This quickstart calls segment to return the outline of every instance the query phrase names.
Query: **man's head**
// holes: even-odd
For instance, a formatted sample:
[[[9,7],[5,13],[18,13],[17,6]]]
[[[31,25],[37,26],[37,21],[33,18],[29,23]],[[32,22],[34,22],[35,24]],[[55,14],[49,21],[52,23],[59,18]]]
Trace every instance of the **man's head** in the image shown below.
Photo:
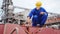
[[[36,2],[35,6],[36,4],[36,8],[37,10],[40,9],[40,8],[42,4],[43,3],[39,1],[37,2]]]

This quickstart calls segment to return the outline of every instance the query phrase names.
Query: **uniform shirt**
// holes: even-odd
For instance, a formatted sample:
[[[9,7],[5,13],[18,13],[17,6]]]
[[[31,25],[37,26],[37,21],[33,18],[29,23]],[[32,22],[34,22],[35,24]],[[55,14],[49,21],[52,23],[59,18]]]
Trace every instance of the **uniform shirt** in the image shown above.
[[[39,10],[38,10],[35,8],[30,12],[28,16],[31,18],[33,15],[33,17],[36,16],[40,17],[43,16],[39,13],[42,12],[46,12],[43,14],[47,14],[46,10],[43,8],[41,6]]]

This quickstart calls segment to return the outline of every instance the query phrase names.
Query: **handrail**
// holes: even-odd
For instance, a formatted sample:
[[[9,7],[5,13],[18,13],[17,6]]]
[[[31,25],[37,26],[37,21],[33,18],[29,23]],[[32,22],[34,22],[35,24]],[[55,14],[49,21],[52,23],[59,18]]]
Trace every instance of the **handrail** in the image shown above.
[[[19,32],[17,27],[14,27],[16,28],[12,30],[10,34],[11,34],[15,33],[13,32],[16,31],[16,34],[18,34],[18,32]]]

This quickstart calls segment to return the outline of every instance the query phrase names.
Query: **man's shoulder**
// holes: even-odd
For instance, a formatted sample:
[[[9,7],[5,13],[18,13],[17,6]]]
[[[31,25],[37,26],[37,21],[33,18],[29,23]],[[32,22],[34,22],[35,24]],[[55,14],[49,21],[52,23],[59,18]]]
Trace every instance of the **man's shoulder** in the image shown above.
[[[33,10],[37,9],[35,8],[31,9]]]
[[[41,10],[45,12],[47,11],[42,7],[41,6]]]
[[[44,9],[42,6],[40,9]]]
[[[36,9],[37,8],[32,8],[34,9],[30,10],[34,12]]]

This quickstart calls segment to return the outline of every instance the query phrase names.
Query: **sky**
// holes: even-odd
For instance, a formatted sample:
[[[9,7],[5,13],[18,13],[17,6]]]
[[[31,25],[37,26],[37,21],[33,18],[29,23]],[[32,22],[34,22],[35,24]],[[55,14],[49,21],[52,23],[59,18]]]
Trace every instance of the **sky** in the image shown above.
[[[27,8],[31,9],[35,8],[35,5],[36,1],[41,1],[43,3],[42,7],[46,9],[47,12],[57,13],[60,14],[60,0],[13,0],[13,4],[16,6],[24,7]],[[15,12],[16,12],[16,11],[15,10]]]
[[[16,6],[18,6],[31,9],[35,8],[35,5],[36,1],[41,1],[43,3],[42,7],[45,8],[46,11],[49,12],[56,13],[60,14],[60,0],[11,0],[13,1],[13,5]],[[20,12],[19,10],[21,9],[15,9],[14,11],[15,13]],[[0,8],[1,8],[2,2],[4,0],[0,0]],[[1,15],[1,9],[0,10],[0,15]],[[0,16],[0,17],[1,17],[1,16]]]

